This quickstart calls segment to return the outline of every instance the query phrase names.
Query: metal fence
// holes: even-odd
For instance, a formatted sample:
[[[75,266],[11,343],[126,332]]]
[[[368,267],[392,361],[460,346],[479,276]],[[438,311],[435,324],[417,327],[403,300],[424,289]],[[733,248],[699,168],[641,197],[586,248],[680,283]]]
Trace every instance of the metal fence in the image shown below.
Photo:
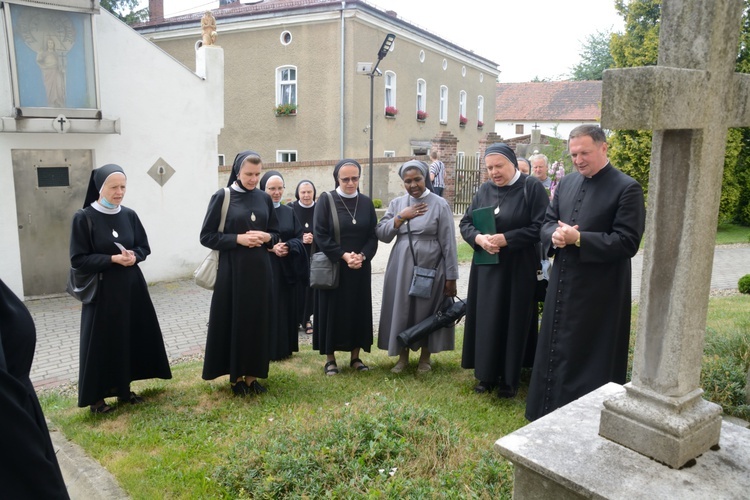
[[[466,210],[471,203],[473,197],[481,183],[481,170],[478,156],[461,156],[457,158],[455,174],[455,193],[453,210],[454,214],[464,214]]]

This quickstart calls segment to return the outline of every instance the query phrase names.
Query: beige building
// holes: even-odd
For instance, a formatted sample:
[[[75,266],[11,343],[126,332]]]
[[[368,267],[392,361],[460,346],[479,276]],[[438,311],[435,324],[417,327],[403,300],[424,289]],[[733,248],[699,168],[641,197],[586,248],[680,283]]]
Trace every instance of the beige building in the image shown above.
[[[258,151],[265,161],[309,161],[347,157],[368,158],[370,142],[370,76],[364,73],[361,62],[374,64],[387,33],[396,34],[395,42],[377,68],[383,75],[373,78],[373,153],[374,157],[425,154],[433,137],[446,130],[458,138],[458,154],[475,155],[482,134],[494,130],[496,64],[397,17],[395,12],[384,12],[362,1],[318,0],[265,0],[249,5],[237,3],[212,10],[217,26],[218,42],[225,54],[225,126],[219,138],[220,159],[230,164],[237,152],[249,148]],[[164,19],[162,0],[150,0],[150,21],[134,28],[185,65],[195,60],[196,43],[201,39],[200,13]],[[297,107],[292,114],[279,114],[276,109],[284,103]],[[397,109],[395,117],[385,116],[388,105]],[[424,120],[418,112],[427,113]]]

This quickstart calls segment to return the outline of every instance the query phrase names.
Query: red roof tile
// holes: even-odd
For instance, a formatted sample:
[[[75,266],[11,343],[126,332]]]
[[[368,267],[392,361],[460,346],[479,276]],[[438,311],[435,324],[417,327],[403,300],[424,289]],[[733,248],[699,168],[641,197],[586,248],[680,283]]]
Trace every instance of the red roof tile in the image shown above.
[[[599,121],[601,114],[602,81],[559,81],[553,82],[498,83],[496,87],[496,104],[495,121]]]

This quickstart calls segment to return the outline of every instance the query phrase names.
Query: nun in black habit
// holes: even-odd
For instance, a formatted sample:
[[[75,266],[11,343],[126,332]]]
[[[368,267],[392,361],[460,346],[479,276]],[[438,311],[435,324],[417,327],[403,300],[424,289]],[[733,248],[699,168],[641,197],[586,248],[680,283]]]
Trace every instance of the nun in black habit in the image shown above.
[[[513,398],[517,392],[527,334],[531,318],[538,260],[534,245],[539,241],[539,232],[549,200],[539,180],[519,172],[515,155],[511,148],[501,142],[487,147],[484,159],[489,180],[481,185],[460,223],[461,236],[476,250],[482,248],[486,253],[498,255],[498,263],[479,265],[472,261],[470,273],[462,361],[462,368],[473,369],[479,382],[474,389],[478,393],[485,393],[497,387],[498,398]],[[494,207],[494,231],[490,234],[482,234],[474,225],[473,211],[487,207]]]
[[[262,165],[260,156],[253,151],[244,151],[236,156],[228,183],[229,204],[223,233],[218,231],[225,188],[218,191],[211,197],[200,235],[200,244],[220,252],[218,272],[211,303],[204,364],[202,378],[208,381],[228,373],[232,390],[238,396],[263,393],[267,390],[256,379],[268,377],[273,275],[268,251],[279,241],[279,226],[271,197],[258,187]]]
[[[49,499],[69,499],[68,493],[56,457],[44,416],[29,376],[36,343],[36,331],[31,315],[19,298],[0,279],[0,451],[0,489],[3,498],[22,499],[30,498]]]
[[[329,196],[321,196],[315,206],[314,221],[314,238],[317,246],[333,262],[339,261],[340,272],[338,289],[315,291],[313,347],[328,358],[323,369],[327,376],[339,373],[335,358],[335,351],[350,351],[350,367],[358,371],[369,370],[359,357],[360,349],[370,352],[373,339],[371,280],[371,261],[377,250],[378,241],[375,232],[377,218],[372,201],[358,190],[361,167],[355,160],[344,159],[337,164],[333,172],[336,188],[330,193],[340,226],[340,241],[336,243]]]
[[[310,181],[306,179],[298,182],[295,192],[296,201],[289,203],[302,226],[302,242],[307,253],[308,261],[312,253],[314,210],[317,196],[315,185]],[[304,329],[306,334],[312,335],[313,331],[312,320],[314,295],[313,290],[309,285],[309,273],[304,279],[297,284],[298,306],[298,322]]]
[[[284,188],[284,180],[280,173],[272,170],[265,173],[260,182],[260,188],[271,196],[279,226],[279,240],[269,251],[270,260],[274,278],[273,283],[273,300],[270,341],[270,360],[275,361],[283,360],[291,356],[293,352],[298,352],[297,283],[309,275],[307,255],[301,240],[302,228],[292,208],[281,204]]]
[[[107,413],[112,409],[103,398],[116,396],[120,402],[140,403],[143,398],[130,391],[130,383],[135,380],[154,378],[171,379],[171,373],[156,312],[151,301],[146,282],[138,265],[151,253],[146,233],[136,213],[132,210],[121,205],[126,189],[127,179],[121,167],[112,163],[92,171],[89,187],[83,208],[74,214],[70,244],[71,266],[85,273],[99,273],[98,291],[94,302],[82,305],[78,397],[78,407],[89,406],[93,413]]]

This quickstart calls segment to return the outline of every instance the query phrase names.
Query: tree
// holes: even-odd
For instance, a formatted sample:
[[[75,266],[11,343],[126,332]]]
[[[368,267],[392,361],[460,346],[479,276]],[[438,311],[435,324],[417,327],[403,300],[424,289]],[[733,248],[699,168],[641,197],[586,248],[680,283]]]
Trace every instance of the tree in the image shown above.
[[[137,9],[140,0],[101,0],[100,3],[101,7],[110,12],[127,24],[133,24],[148,21],[149,17],[149,13],[148,8]]]
[[[657,61],[660,11],[660,0],[637,0],[629,2],[622,0],[616,0],[615,6],[618,12],[625,20],[625,32],[613,34],[610,41],[610,48],[615,68],[655,65]],[[610,139],[610,157],[613,163],[640,183],[647,200],[651,152],[651,131],[617,130]]]
[[[610,48],[615,68],[653,65],[657,64],[661,0],[615,0],[616,8],[625,21],[625,33],[612,34]],[[719,222],[738,221],[750,225],[750,149],[750,129],[729,129],[725,158],[719,216]],[[613,163],[641,184],[647,197],[651,147],[651,131],[617,130],[610,139],[610,157]],[[750,11],[750,0],[745,0],[745,10],[736,70],[742,72],[750,72],[750,21],[747,16]]]
[[[572,68],[572,80],[602,80],[602,72],[614,65],[614,60],[611,54],[609,46],[612,33],[607,31],[599,31],[589,35],[583,45],[582,50],[579,55],[581,60],[577,65]]]

